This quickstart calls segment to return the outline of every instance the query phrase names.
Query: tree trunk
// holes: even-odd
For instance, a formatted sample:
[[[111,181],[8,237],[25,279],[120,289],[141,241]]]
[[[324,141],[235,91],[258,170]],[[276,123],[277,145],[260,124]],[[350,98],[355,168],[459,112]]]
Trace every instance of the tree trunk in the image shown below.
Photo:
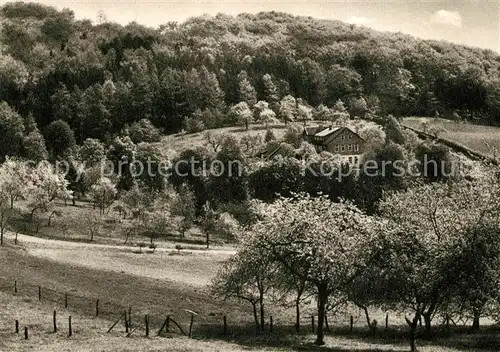
[[[265,314],[264,305],[263,296],[261,293],[260,302],[260,327],[261,331],[264,331],[265,329]]]
[[[479,330],[480,326],[480,323],[479,316],[474,316],[473,320],[472,329],[474,331],[475,331]]]
[[[416,341],[416,333],[418,324],[421,319],[420,313],[418,310],[412,321],[405,317],[405,319],[407,323],[410,328],[409,338],[410,342],[410,351],[413,352],[417,352]]]
[[[427,314],[422,314],[424,318],[425,328],[425,333],[426,339],[431,339],[432,337],[432,332],[431,317],[432,313],[430,312],[425,313]]]
[[[473,309],[473,319],[472,330],[474,331],[478,331],[480,327],[480,321],[481,309]]]
[[[4,230],[3,225],[0,229],[0,245],[3,246],[4,242]]]
[[[324,324],[326,312],[326,306],[328,297],[327,286],[326,284],[319,284],[318,287],[318,322],[316,342],[315,340],[314,345],[325,345],[324,338]]]
[[[206,249],[209,249],[210,241],[210,236],[208,230],[206,233]]]
[[[295,301],[296,315],[296,322],[295,326],[296,328],[296,332],[299,333],[300,331],[300,298],[297,298],[296,303]]]
[[[248,131],[249,127],[248,119],[247,121],[246,119],[245,124],[246,131]]]
[[[258,332],[260,327],[257,313],[257,307],[256,303],[252,302],[251,302],[253,307],[254,322],[255,322],[256,329]]]
[[[416,343],[416,327],[413,327],[413,325],[410,329],[410,351],[413,352],[417,352]]]
[[[35,209],[34,207],[30,213],[30,222],[34,221],[33,220],[33,217],[35,212],[38,208],[36,206]]]
[[[12,195],[10,198],[10,209],[13,209],[14,203],[14,198]]]
[[[367,307],[364,306],[360,307],[364,310],[365,316],[367,323],[368,326],[373,335],[375,334],[376,330],[376,325],[372,324]]]
[[[51,221],[54,214],[54,212],[52,212],[49,217],[48,219],[48,223],[47,226],[50,227],[51,227]]]

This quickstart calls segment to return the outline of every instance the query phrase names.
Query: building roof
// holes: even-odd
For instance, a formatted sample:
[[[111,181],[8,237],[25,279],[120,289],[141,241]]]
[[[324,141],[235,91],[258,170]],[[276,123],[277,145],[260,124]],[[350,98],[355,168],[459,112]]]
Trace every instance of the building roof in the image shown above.
[[[324,129],[319,132],[318,131],[315,135],[315,137],[326,137],[333,133],[334,133],[343,128],[341,127],[329,127],[325,129]]]
[[[304,130],[305,135],[312,136],[316,134],[324,128],[323,126],[307,126],[309,127],[305,127]]]

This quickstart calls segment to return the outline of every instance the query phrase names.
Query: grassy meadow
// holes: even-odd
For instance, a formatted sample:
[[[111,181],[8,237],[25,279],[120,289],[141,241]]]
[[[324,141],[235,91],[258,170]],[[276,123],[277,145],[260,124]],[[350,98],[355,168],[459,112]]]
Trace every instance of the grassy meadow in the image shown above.
[[[428,126],[426,130],[431,131],[434,129],[441,130],[438,137],[443,137],[462,144],[468,147],[491,156],[500,157],[500,127],[477,125],[438,118],[412,117],[403,119],[403,125],[422,131],[424,130],[423,125],[426,122]]]
[[[215,274],[220,263],[232,253],[233,248],[221,247],[210,250],[191,250],[159,249],[154,253],[144,250],[141,254],[133,247],[118,245],[70,242],[19,235],[17,245],[13,245],[14,235],[10,233],[6,236],[7,247],[2,247],[0,285],[0,351],[22,351],[26,350],[47,351],[112,351],[116,350],[139,351],[238,351],[250,350],[263,351],[407,351],[407,329],[401,316],[389,313],[389,330],[384,327],[385,311],[370,311],[371,318],[378,321],[380,327],[374,336],[369,332],[363,313],[359,309],[345,308],[329,315],[330,331],[326,340],[327,344],[320,348],[313,345],[314,337],[311,333],[310,320],[315,307],[304,308],[302,316],[302,332],[298,336],[293,332],[293,311],[272,307],[268,312],[274,319],[274,332],[256,333],[253,326],[250,306],[242,303],[220,301],[211,297],[206,285]],[[494,326],[485,326],[480,334],[469,334],[466,328],[452,326],[451,333],[436,319],[436,333],[439,344],[432,341],[418,341],[422,352],[497,351]],[[182,336],[178,330],[158,338],[155,334],[167,315],[171,315],[184,330],[188,329],[190,316],[185,310],[192,310],[199,314],[195,319],[192,340]],[[131,338],[126,338],[122,322],[109,335],[105,332],[127,307],[132,307],[132,320],[137,329]],[[13,333],[15,319],[20,321],[21,330],[28,325],[31,338],[26,342],[21,334]],[[143,320],[146,313],[150,317],[151,337],[145,340]],[[58,310],[59,330],[55,335],[52,331],[52,311]],[[72,315],[74,336],[68,339],[67,335],[67,315]],[[223,334],[222,315],[227,315],[228,335]],[[349,316],[354,316],[354,330],[349,332]],[[95,300],[99,298],[99,318],[95,317]],[[64,293],[68,293],[68,308],[64,309]],[[42,286],[42,300],[38,301],[38,285]],[[18,292],[14,294],[15,279]]]

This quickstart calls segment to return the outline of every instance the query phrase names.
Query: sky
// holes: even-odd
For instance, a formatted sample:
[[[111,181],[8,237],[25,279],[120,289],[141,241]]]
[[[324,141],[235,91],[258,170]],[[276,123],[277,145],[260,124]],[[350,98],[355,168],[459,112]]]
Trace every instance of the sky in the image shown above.
[[[141,24],[155,27],[170,21],[182,22],[190,17],[206,14],[215,15],[220,12],[232,15],[245,12],[254,13],[265,11],[279,11],[299,15],[327,19],[334,19],[369,27],[382,31],[401,32],[425,39],[447,40],[455,43],[491,49],[500,52],[500,0],[450,0],[446,1],[426,0],[400,1],[388,0],[330,0],[296,1],[274,0],[233,1],[223,0],[214,1],[188,0],[181,1],[175,0],[108,0],[102,1],[80,0],[73,1],[61,0],[38,0],[38,2],[61,9],[65,7],[73,10],[77,18],[87,18],[95,22],[98,11],[103,11],[109,21],[125,24],[135,21]],[[1,4],[6,0],[0,0]]]

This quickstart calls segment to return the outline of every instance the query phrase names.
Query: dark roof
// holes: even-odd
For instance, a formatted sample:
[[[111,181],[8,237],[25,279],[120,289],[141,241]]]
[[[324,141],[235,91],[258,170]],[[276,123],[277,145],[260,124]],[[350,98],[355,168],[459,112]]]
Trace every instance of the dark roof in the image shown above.
[[[316,134],[320,131],[324,129],[324,127],[322,126],[309,126],[304,128],[304,134],[308,136],[312,136]]]
[[[272,144],[268,145],[259,151],[256,155],[256,157],[262,158],[265,160],[267,160],[278,153],[281,148],[281,144],[277,146],[274,144],[275,145]]]

